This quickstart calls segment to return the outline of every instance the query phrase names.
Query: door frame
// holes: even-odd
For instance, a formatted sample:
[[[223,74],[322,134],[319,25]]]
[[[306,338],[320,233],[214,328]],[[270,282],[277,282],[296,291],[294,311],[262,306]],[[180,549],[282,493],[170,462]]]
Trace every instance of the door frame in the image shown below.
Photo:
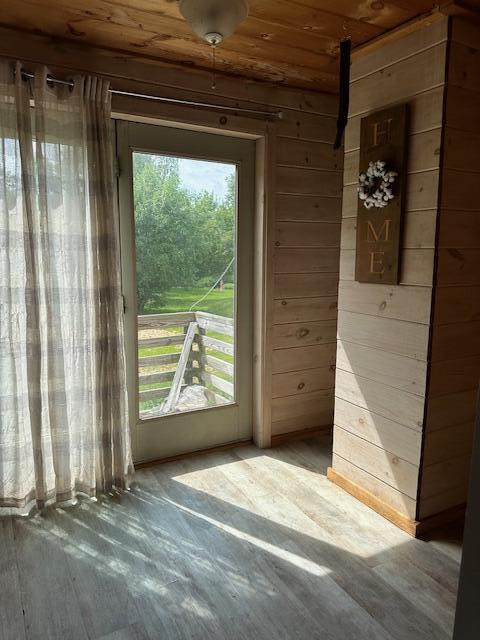
[[[180,107],[176,110],[175,118],[162,114],[162,105],[155,105],[145,102],[140,105],[139,101],[129,101],[129,108],[112,113],[112,119],[158,125],[250,139],[255,141],[255,201],[253,227],[253,308],[252,435],[253,441],[260,449],[271,446],[272,361],[273,349],[273,339],[274,275],[273,262],[275,219],[274,199],[276,122],[235,116],[217,118],[220,126],[212,126],[211,114],[200,109]],[[136,450],[135,434],[132,434],[132,446]],[[152,110],[156,117],[152,117]]]

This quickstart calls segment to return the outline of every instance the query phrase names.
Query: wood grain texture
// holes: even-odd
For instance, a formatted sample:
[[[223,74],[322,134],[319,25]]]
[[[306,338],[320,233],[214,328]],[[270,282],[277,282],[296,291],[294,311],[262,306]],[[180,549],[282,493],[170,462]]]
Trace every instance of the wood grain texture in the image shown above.
[[[444,87],[440,86],[413,96],[409,96],[409,131],[411,136],[443,127],[443,105]],[[360,129],[361,113],[357,116],[350,116],[348,124],[345,133],[345,149],[347,152],[358,149],[360,145]]]
[[[421,443],[422,434],[420,429],[414,429],[408,428],[371,411],[337,397],[335,403],[335,410],[334,423],[343,429],[413,464],[418,466],[420,461]]]
[[[329,389],[334,389],[335,372],[333,365],[326,367],[320,367],[303,371],[297,371],[273,375],[273,398],[307,393],[314,391]]]
[[[400,523],[387,517],[387,509],[402,516],[407,519],[413,521],[415,520],[416,502],[415,500],[395,489],[381,480],[345,459],[335,453],[332,458],[332,469],[336,475],[345,479],[340,486],[348,491],[348,487],[347,482],[352,484],[359,488],[352,494],[359,497],[366,504],[392,521],[398,526]],[[377,501],[383,505],[381,511],[375,507]],[[375,503],[371,498],[367,498],[367,495],[375,497]],[[408,532],[413,536],[413,530]]]
[[[294,274],[279,274],[275,275],[274,292],[275,299],[288,298],[296,298],[326,296],[336,295],[338,287],[338,275],[329,273],[308,273]]]
[[[274,311],[274,323],[279,324],[303,321],[326,320],[336,320],[337,316],[337,296],[322,296],[320,297],[295,298],[275,300]]]
[[[454,358],[449,360],[443,360],[432,363],[430,367],[429,396],[430,398],[476,388],[479,383],[480,361],[480,355],[475,355],[464,357],[458,357],[456,353]]]
[[[379,108],[432,89],[436,88],[444,83],[446,55],[446,43],[440,43],[411,57],[397,62],[383,69],[374,71],[369,75],[352,82],[350,98],[350,114],[356,115]]]
[[[335,365],[336,343],[332,342],[328,344],[315,345],[304,347],[298,347],[291,349],[277,349],[273,351],[273,358],[272,369],[273,373],[282,373],[290,371],[299,371],[305,369],[310,369],[317,368],[321,362],[325,366]]]
[[[427,354],[429,331],[426,325],[387,318],[366,315],[354,312],[339,311],[338,322],[338,336],[341,341],[351,342],[373,348],[423,361],[427,361]]]
[[[341,198],[332,198],[317,196],[298,194],[277,194],[276,199],[276,217],[277,221],[304,221],[327,222],[339,222],[341,218],[341,209],[342,203]]]
[[[416,499],[418,476],[418,467],[389,452],[383,447],[379,447],[338,426],[334,431],[333,452],[354,465],[358,459],[362,459],[362,469],[379,479],[386,484],[411,498]]]
[[[437,287],[435,293],[435,312],[434,321],[436,325],[445,324],[452,322],[473,322],[480,319],[480,286],[460,286],[441,287]]]
[[[336,338],[336,320],[320,320],[322,321],[275,325],[273,331],[273,345],[275,349],[330,343],[334,342]]]
[[[343,311],[350,311],[368,315],[424,324],[428,324],[430,319],[431,289],[426,287],[397,286],[377,284],[367,285],[357,282],[339,281],[339,308]]]
[[[336,367],[341,370],[356,374],[367,379],[385,384],[391,387],[409,392],[421,397],[425,397],[427,370],[427,362],[367,346],[345,341],[338,341]]]
[[[400,285],[410,285],[431,287],[433,283],[434,249],[404,249],[401,253]],[[354,280],[354,269],[355,253],[353,249],[351,250],[342,250],[340,262],[340,276],[341,280]],[[457,269],[461,269],[463,264],[467,263],[467,269],[472,270],[472,279],[475,283],[475,276],[474,267],[471,263],[477,256],[463,256],[459,261],[455,258],[451,256],[445,256],[445,262],[454,262]],[[445,280],[454,279],[454,276],[442,265],[442,276]]]
[[[297,247],[338,248],[340,239],[340,222],[336,223],[311,222],[307,223],[301,222],[278,222],[276,228],[275,243],[277,247]],[[321,255],[322,252],[316,252]]]
[[[298,416],[311,415],[325,415],[325,411],[330,416],[330,411],[333,406],[331,399],[333,395],[333,389],[323,390],[310,392],[304,394],[299,402],[297,397],[284,397],[276,398],[272,404],[272,418],[273,422],[294,418]],[[317,424],[325,424],[330,421],[324,420]],[[330,422],[331,423],[333,416],[333,410]]]
[[[446,461],[453,458],[458,458],[469,454],[472,450],[472,446],[474,427],[471,421],[455,425],[434,431],[429,431],[426,433],[424,453],[424,464],[427,466]]]
[[[421,429],[423,425],[424,398],[420,397],[359,376],[357,373],[352,373],[336,369],[335,396],[368,410],[413,429]]]
[[[429,397],[428,410],[426,418],[426,428],[427,432],[470,421],[473,422],[475,417],[475,406],[477,389],[468,389],[444,394],[437,396]]]
[[[435,241],[437,218],[437,214],[436,210],[424,210],[420,211],[408,211],[404,213],[403,228],[401,246],[403,250],[401,254],[404,263],[407,260],[410,254],[407,250],[412,249],[433,249],[435,246]],[[356,230],[356,218],[343,218],[342,222],[341,239],[341,248],[345,250],[352,250],[355,248]],[[408,270],[412,268],[407,265],[403,270],[401,275],[403,278],[408,277]],[[427,255],[433,255],[431,252]]]

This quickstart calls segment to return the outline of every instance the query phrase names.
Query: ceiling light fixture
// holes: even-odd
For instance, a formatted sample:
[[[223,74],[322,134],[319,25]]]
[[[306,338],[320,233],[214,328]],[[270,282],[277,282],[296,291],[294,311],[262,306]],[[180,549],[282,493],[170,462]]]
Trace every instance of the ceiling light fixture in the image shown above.
[[[198,36],[212,46],[214,74],[215,72],[215,48],[227,38],[234,33],[238,26],[248,16],[248,0],[179,0],[179,10],[192,29]],[[215,77],[211,88],[215,88]]]

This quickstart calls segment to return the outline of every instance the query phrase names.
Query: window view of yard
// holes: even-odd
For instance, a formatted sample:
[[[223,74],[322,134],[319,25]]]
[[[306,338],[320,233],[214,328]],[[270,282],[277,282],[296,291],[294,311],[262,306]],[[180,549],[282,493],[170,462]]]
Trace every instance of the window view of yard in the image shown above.
[[[234,395],[234,304],[236,185],[236,170],[234,165],[216,163],[143,153],[133,153],[137,271],[140,415],[143,419],[171,412],[185,411],[232,402]]]

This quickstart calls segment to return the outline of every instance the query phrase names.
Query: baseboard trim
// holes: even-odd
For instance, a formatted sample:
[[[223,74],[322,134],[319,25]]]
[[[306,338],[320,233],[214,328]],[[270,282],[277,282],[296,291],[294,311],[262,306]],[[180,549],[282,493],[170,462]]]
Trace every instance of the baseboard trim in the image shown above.
[[[317,435],[327,435],[333,433],[333,425],[324,425],[317,427],[309,428],[271,436],[271,447],[275,447],[281,445],[294,441],[303,439]]]
[[[409,518],[388,505],[375,496],[330,467],[327,470],[327,477],[330,481],[343,489],[350,494],[404,531],[414,537],[417,537],[418,522]]]
[[[450,524],[463,518],[465,514],[465,505],[458,506],[447,510],[419,521],[410,519],[409,517],[399,512],[375,496],[330,467],[327,470],[327,478],[332,482],[350,494],[361,502],[398,527],[410,535],[415,538],[421,537],[435,529]]]

